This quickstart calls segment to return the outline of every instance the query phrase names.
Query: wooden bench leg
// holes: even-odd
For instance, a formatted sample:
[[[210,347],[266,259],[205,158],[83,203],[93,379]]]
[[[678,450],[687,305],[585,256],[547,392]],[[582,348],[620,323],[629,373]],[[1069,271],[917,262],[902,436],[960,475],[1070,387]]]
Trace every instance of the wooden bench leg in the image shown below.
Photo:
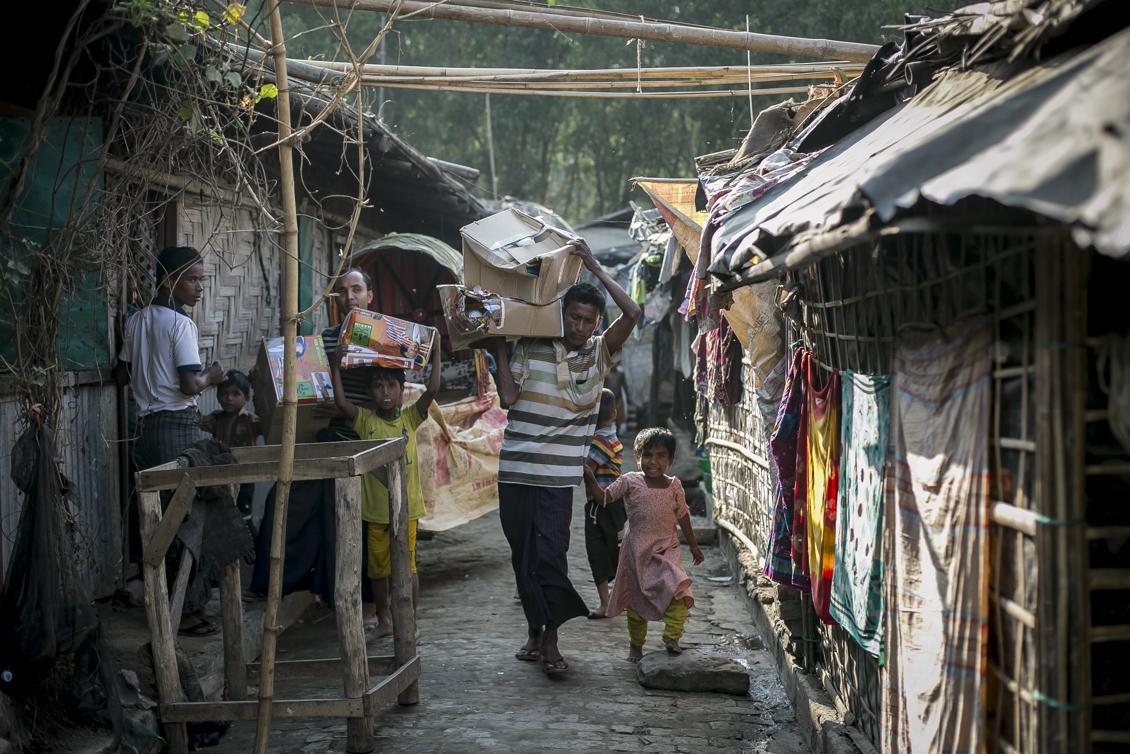
[[[390,605],[394,629],[394,652],[397,665],[401,666],[416,657],[416,621],[413,603],[408,530],[409,526],[406,485],[406,460],[402,457],[388,466],[390,515],[391,551]],[[400,705],[413,705],[419,702],[418,682],[414,682],[397,697]]]
[[[184,701],[175,655],[175,633],[170,619],[169,600],[164,561],[160,560],[157,564],[143,563],[143,571],[145,591],[144,599],[151,638],[151,648],[156,681],[161,703],[172,703]],[[143,542],[150,541],[160,522],[161,516],[160,494],[156,492],[139,493],[139,511]],[[170,754],[188,754],[188,741],[185,723],[164,723],[164,732]]]
[[[225,681],[229,699],[236,701],[247,700],[247,665],[244,646],[244,634],[242,596],[239,560],[224,567],[221,578],[221,610]]]
[[[362,594],[361,587],[363,550],[362,546],[363,524],[361,517],[362,486],[360,477],[350,477],[335,480],[336,506],[336,564],[334,601],[344,676],[344,697],[363,699],[368,689],[369,677],[362,613]],[[347,719],[347,735],[346,750],[353,754],[373,751],[372,716]]]

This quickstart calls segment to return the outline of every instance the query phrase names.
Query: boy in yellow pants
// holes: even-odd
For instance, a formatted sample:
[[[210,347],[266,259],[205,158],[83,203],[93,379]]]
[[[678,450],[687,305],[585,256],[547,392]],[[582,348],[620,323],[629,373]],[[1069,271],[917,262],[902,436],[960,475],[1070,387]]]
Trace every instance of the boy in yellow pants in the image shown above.
[[[413,590],[413,609],[418,602],[418,579],[416,575],[416,538],[418,521],[425,514],[416,443],[416,429],[428,418],[428,409],[439,390],[441,369],[440,340],[437,332],[432,348],[433,358],[432,369],[425,391],[411,407],[401,409],[405,379],[404,370],[369,366],[371,372],[369,391],[375,410],[354,405],[343,390],[340,372],[342,344],[331,360],[331,365],[335,402],[342,414],[353,422],[353,429],[361,439],[383,439],[403,437],[406,441],[408,533]],[[364,606],[365,625],[373,639],[393,633],[389,606],[389,578],[391,571],[389,524],[389,499],[387,487],[373,474],[365,474],[362,479],[362,518],[365,523],[369,557],[366,566],[366,574],[372,581],[374,604]]]

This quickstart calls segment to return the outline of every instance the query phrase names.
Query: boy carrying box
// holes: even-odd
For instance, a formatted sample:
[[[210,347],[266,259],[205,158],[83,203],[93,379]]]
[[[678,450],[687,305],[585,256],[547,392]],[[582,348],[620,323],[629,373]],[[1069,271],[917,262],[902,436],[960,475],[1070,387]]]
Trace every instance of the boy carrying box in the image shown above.
[[[432,369],[425,391],[411,407],[401,410],[405,370],[382,367],[367,367],[370,376],[369,391],[375,410],[355,405],[343,390],[340,363],[346,347],[340,342],[330,363],[335,402],[342,415],[352,421],[352,427],[360,439],[384,439],[404,437],[406,442],[408,534],[413,591],[413,610],[418,602],[418,579],[416,575],[416,537],[418,520],[425,515],[416,444],[416,430],[427,418],[429,408],[439,390],[441,369],[439,333],[434,336]],[[368,546],[367,576],[372,580],[374,603],[364,605],[365,627],[372,631],[371,638],[378,638],[393,633],[389,605],[389,578],[391,571],[389,523],[389,497],[387,487],[373,474],[365,474],[362,479],[362,514]]]

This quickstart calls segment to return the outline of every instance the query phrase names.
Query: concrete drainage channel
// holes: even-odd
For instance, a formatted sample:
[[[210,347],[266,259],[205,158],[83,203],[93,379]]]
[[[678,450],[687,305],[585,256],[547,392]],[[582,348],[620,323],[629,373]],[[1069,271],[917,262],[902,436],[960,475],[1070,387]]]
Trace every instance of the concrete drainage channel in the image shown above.
[[[758,690],[750,689],[755,699],[772,698],[774,690],[784,694],[796,712],[798,728],[812,754],[877,754],[876,748],[858,730],[844,722],[833,701],[817,680],[798,666],[787,650],[787,639],[775,631],[774,625],[777,621],[777,605],[775,601],[767,603],[758,598],[756,581],[752,582],[742,561],[753,557],[743,552],[741,557],[730,535],[725,530],[719,530],[718,545],[732,572],[737,575],[756,629],[765,640],[754,637],[749,638],[765,647],[775,666],[780,683]]]

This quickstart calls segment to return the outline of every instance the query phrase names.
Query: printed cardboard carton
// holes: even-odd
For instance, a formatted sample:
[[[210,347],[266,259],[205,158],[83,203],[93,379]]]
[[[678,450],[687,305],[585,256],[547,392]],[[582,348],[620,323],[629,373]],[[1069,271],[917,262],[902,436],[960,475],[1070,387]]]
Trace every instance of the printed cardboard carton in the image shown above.
[[[493,337],[502,336],[512,339],[522,337],[561,337],[563,333],[563,315],[561,303],[557,301],[540,306],[500,296],[491,292],[454,285],[438,286],[452,347],[456,350],[467,347],[476,342]]]
[[[314,442],[318,431],[328,425],[329,418],[318,415],[314,408],[319,404],[332,404],[334,399],[329,364],[320,335],[298,337],[296,343],[296,370],[298,401],[297,442]],[[262,422],[265,439],[268,444],[278,444],[281,440],[281,403],[283,396],[283,376],[284,342],[282,337],[263,339],[252,376],[255,410]]]
[[[355,308],[347,316],[342,326],[342,342],[346,346],[341,363],[341,369],[374,366],[420,370],[425,366],[429,358],[436,329],[429,326]]]

